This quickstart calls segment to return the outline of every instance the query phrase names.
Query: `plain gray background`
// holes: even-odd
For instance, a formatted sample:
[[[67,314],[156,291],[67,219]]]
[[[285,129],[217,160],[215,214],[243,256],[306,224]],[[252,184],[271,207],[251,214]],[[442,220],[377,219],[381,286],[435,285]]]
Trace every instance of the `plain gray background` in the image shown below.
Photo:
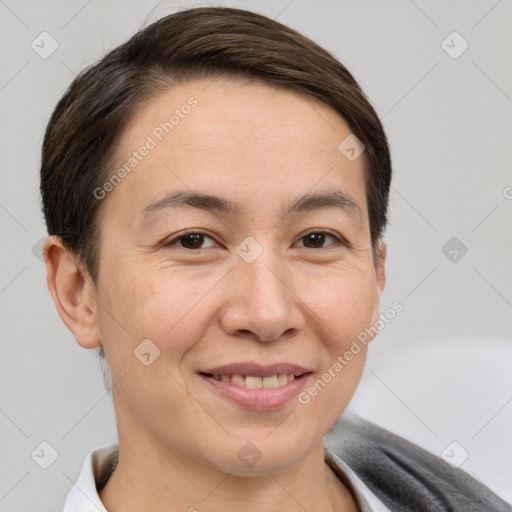
[[[412,0],[336,1],[278,0],[207,3],[253,9],[301,31],[337,56],[356,77],[383,120],[392,148],[394,174],[390,205],[390,224],[385,237],[388,247],[387,280],[381,311],[399,301],[404,309],[373,341],[365,373],[350,408],[439,455],[455,440],[468,457],[461,467],[512,502],[512,444],[508,433],[512,423],[512,324],[511,247],[512,243],[511,106],[511,0],[454,1]],[[117,439],[111,394],[105,390],[96,352],[80,348],[57,314],[46,285],[46,268],[37,255],[38,244],[46,232],[39,204],[39,166],[41,141],[51,112],[76,73],[133,34],[141,26],[182,8],[208,5],[204,2],[83,1],[0,1],[0,33],[2,48],[0,75],[1,135],[0,217],[2,236],[0,275],[1,324],[0,391],[0,511],[59,510],[89,450]],[[49,469],[42,469],[30,455],[45,440],[59,453]],[[44,59],[30,45],[48,31],[59,47]],[[455,246],[442,247],[455,236]],[[461,242],[468,250],[462,257]]]

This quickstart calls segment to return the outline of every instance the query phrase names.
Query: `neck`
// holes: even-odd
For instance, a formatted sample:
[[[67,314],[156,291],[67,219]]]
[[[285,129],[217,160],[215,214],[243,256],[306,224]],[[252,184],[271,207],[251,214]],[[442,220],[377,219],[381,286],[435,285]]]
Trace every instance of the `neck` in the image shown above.
[[[150,440],[147,436],[133,437],[137,442],[122,436],[120,431],[119,442],[119,460],[115,471],[99,494],[102,501],[109,512],[130,512],[134,510],[208,512],[222,510],[227,512],[242,510],[249,512],[265,510],[278,510],[284,512],[302,510],[313,512],[340,511],[357,512],[358,508],[351,494],[324,461],[323,439],[299,465],[282,472],[266,472],[259,476],[238,476],[192,459],[183,452]]]

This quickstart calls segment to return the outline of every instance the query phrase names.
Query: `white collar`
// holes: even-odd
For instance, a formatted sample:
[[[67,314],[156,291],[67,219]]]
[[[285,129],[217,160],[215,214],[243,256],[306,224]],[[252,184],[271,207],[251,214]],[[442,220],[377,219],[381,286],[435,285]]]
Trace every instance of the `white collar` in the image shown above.
[[[118,443],[114,442],[109,444],[101,446],[89,452],[86,456],[80,473],[78,478],[69,492],[62,512],[108,512],[99,497],[98,493],[97,484],[110,470],[113,460],[117,456],[118,450]]]
[[[99,447],[89,452],[86,456],[78,478],[69,492],[62,512],[108,512],[99,498],[97,484],[103,480],[111,471],[118,454],[118,443],[114,442]],[[326,450],[326,459],[330,466],[341,480],[348,480],[363,512],[390,512],[388,508],[379,500],[375,496],[362,481],[342,459],[330,450]]]

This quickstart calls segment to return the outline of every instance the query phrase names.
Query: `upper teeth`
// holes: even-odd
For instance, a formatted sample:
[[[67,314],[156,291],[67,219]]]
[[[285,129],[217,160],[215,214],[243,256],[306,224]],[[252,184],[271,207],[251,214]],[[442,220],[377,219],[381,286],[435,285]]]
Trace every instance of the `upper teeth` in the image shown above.
[[[249,389],[256,389],[260,388],[271,389],[283,386],[295,379],[295,374],[281,374],[263,377],[253,376],[244,376],[237,374],[233,375],[213,375],[213,379],[220,380],[224,382],[230,382],[235,385],[241,387],[245,387]]]

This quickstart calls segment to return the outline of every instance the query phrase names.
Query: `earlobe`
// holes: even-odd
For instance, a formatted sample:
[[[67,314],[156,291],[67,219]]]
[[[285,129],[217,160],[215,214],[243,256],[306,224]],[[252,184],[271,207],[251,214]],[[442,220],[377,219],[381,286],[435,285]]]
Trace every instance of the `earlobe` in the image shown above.
[[[70,253],[64,246],[59,236],[48,236],[44,244],[43,253],[47,270],[47,284],[60,317],[65,324],[75,337],[78,344],[85,348],[95,348],[101,346],[101,340],[98,333],[95,294],[95,288],[89,275],[79,268],[78,258]]]

